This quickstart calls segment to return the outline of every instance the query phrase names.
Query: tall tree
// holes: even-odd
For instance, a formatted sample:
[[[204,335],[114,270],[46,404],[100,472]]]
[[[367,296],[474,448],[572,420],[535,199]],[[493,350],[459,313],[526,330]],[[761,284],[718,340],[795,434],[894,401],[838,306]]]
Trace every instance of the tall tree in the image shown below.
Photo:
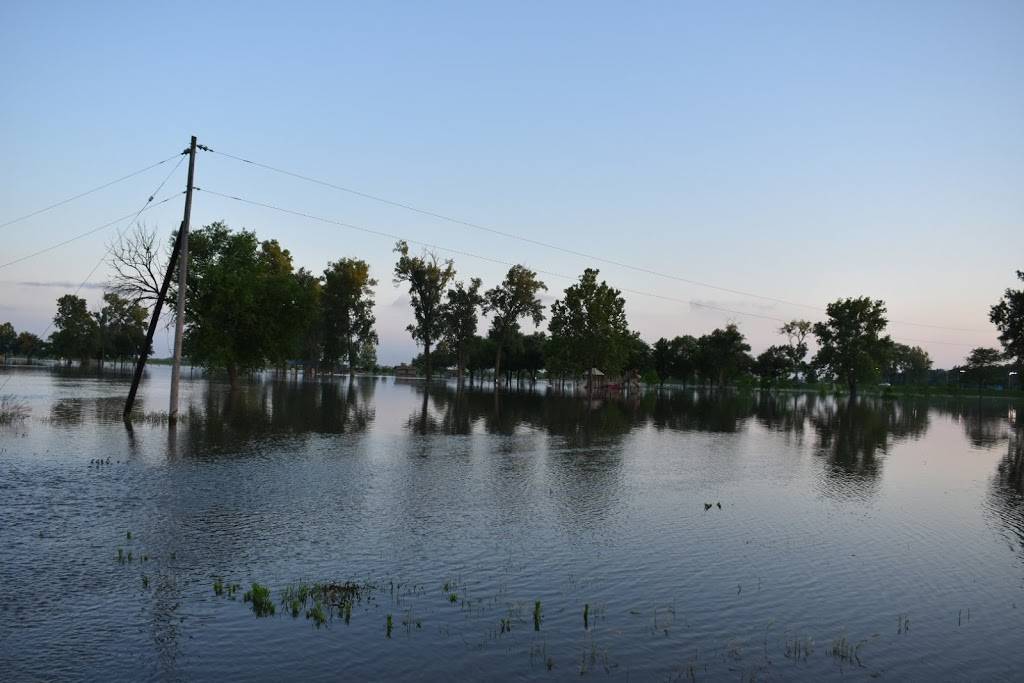
[[[425,250],[422,256],[410,256],[408,244],[403,240],[396,243],[394,251],[400,255],[394,269],[394,284],[408,283],[410,296],[416,322],[407,328],[414,340],[423,346],[425,375],[427,383],[431,381],[432,365],[430,356],[432,345],[441,338],[444,331],[443,310],[443,299],[446,287],[456,274],[451,260],[440,261],[435,254]]]
[[[340,359],[344,359],[348,366],[350,375],[354,373],[356,366],[360,365],[361,351],[368,345],[376,345],[378,338],[374,330],[375,318],[372,311],[374,305],[373,288],[378,282],[370,276],[369,265],[364,261],[351,258],[343,258],[336,262],[332,262],[324,272],[321,298],[324,360],[333,368]]]
[[[599,270],[587,268],[576,283],[566,288],[563,297],[552,305],[549,327],[552,355],[560,356],[563,366],[577,374],[583,372],[589,374],[593,368],[599,368],[606,374],[617,373],[622,370],[627,357],[630,333],[624,310],[625,303],[620,291],[608,286],[605,281],[598,282]]]
[[[790,359],[790,372],[795,375],[807,371],[805,360],[808,350],[806,339],[813,331],[813,324],[805,320],[795,319],[785,323],[778,331],[787,337],[788,345],[786,349]]]
[[[190,361],[210,369],[225,369],[233,387],[242,373],[263,368],[268,360],[275,365],[284,363],[293,347],[299,324],[297,308],[292,305],[296,292],[290,253],[273,240],[260,243],[255,234],[249,231],[232,232],[223,222],[215,222],[191,233],[189,240],[190,259],[186,305],[184,352]],[[169,297],[171,311],[178,295],[176,286]]]
[[[468,288],[460,281],[447,291],[447,301],[443,308],[444,336],[445,342],[455,351],[457,366],[457,385],[460,389],[463,385],[468,343],[476,334],[478,323],[478,314],[484,303],[484,297],[479,291],[483,282],[478,278],[472,278]]]
[[[707,381],[714,381],[720,386],[724,386],[738,377],[742,371],[749,370],[754,360],[749,356],[750,346],[736,324],[730,322],[725,329],[717,328],[707,335],[703,335],[698,341],[699,365],[702,377]]]
[[[79,360],[83,366],[88,365],[96,347],[97,331],[97,323],[88,310],[86,300],[70,293],[59,298],[57,302],[57,312],[53,320],[55,330],[51,335],[50,340],[54,354],[69,362],[74,359]]]
[[[3,356],[5,364],[7,361],[7,355],[13,351],[17,337],[13,324],[9,322],[0,324],[0,352]]]
[[[1007,357],[1014,359],[1017,367],[1024,367],[1024,289],[1014,290],[1008,287],[1002,299],[990,309],[990,320],[1000,332],[999,339]],[[1024,282],[1024,271],[1017,271],[1016,276]]]
[[[653,346],[652,351],[652,361],[654,369],[659,381],[659,386],[663,386],[666,380],[668,379],[673,368],[674,361],[671,344],[667,338],[663,337],[657,340]]]
[[[547,286],[537,278],[537,273],[521,265],[514,265],[508,272],[500,285],[487,291],[485,297],[484,313],[492,314],[491,335],[495,342],[495,382],[500,376],[502,352],[505,346],[519,330],[519,320],[524,317],[532,319],[534,325],[539,325],[544,319],[543,311],[544,307],[537,293],[547,290]]]
[[[828,321],[814,323],[814,332],[820,347],[813,361],[814,365],[848,386],[851,395],[856,395],[859,384],[877,376],[879,369],[883,366],[892,346],[892,339],[887,335],[883,335],[887,323],[885,303],[880,300],[872,300],[868,297],[839,299],[829,304],[826,309]]]
[[[314,373],[322,358],[324,331],[322,309],[323,281],[305,268],[301,268],[294,273],[295,285],[295,305],[298,310],[298,317],[301,322],[294,340],[294,347],[291,356],[301,361],[304,373]]]

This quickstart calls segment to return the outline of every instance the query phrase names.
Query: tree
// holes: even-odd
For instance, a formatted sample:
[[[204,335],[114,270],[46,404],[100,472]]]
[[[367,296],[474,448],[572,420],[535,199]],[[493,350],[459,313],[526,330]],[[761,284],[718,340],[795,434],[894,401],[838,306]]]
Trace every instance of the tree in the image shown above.
[[[539,325],[544,319],[543,311],[544,307],[538,295],[538,291],[547,290],[546,284],[537,279],[536,273],[521,265],[514,265],[509,271],[500,285],[487,291],[485,295],[484,313],[493,313],[491,330],[495,345],[495,381],[500,375],[502,350],[515,334],[519,332],[519,319],[526,317],[532,319],[535,325]]]
[[[657,340],[652,348],[652,362],[654,370],[658,377],[659,385],[661,388],[670,375],[674,361],[671,345],[668,339],[662,337]]]
[[[812,323],[805,320],[793,320],[786,323],[778,330],[787,337],[788,344],[787,349],[791,364],[790,372],[794,374],[805,373],[807,369],[804,360],[808,351],[806,339],[813,329]]]
[[[93,314],[97,324],[97,342],[95,351],[101,366],[108,355],[121,360],[133,358],[139,354],[145,341],[148,322],[146,309],[140,305],[122,297],[115,292],[108,292],[103,295],[104,306],[97,312]]]
[[[538,372],[545,367],[547,351],[550,339],[542,332],[536,332],[529,335],[523,336],[520,368],[529,374],[531,384],[536,384]]]
[[[43,340],[36,335],[23,330],[18,336],[15,345],[16,352],[26,358],[26,362],[31,363],[32,356],[44,354],[45,350]]]
[[[986,347],[976,347],[968,355],[966,360],[968,368],[974,371],[979,391],[980,392],[983,383],[983,379],[988,370],[994,366],[998,365],[1003,355],[998,349]]]
[[[628,337],[625,340],[626,351],[625,356],[624,368],[629,371],[634,371],[642,376],[647,373],[653,370],[653,352],[651,346],[640,337],[639,333],[634,331],[629,333]]]
[[[14,350],[15,344],[17,337],[14,326],[10,322],[6,322],[0,325],[0,353],[4,358],[4,363],[6,363],[8,354]]]
[[[466,343],[466,368],[469,374],[471,386],[473,382],[476,374],[493,367],[496,353],[494,343],[491,339],[475,335]]]
[[[673,338],[670,343],[672,363],[670,375],[681,380],[684,385],[691,380],[698,368],[700,357],[700,346],[698,340],[691,335],[684,335]]]
[[[322,357],[325,324],[323,320],[322,308],[323,284],[320,278],[304,268],[300,268],[294,275],[295,285],[295,305],[298,318],[302,321],[294,340],[295,345],[291,355],[302,362],[304,373],[314,373]]]
[[[54,354],[69,362],[73,359],[79,360],[83,366],[87,366],[96,349],[97,322],[88,311],[85,299],[68,293],[57,300],[57,311],[53,323],[55,330],[51,335],[50,340]]]
[[[720,387],[734,380],[753,365],[753,359],[749,356],[750,346],[736,324],[730,322],[725,329],[717,328],[707,335],[703,335],[698,341],[698,366],[703,379],[710,382],[713,378]]]
[[[890,354],[889,373],[891,380],[900,375],[906,384],[927,382],[929,371],[933,363],[926,351],[917,346],[912,347],[898,343],[893,343]]]
[[[225,369],[234,388],[241,373],[262,368],[268,360],[274,364],[282,364],[294,348],[302,323],[298,307],[292,305],[298,289],[293,273],[290,253],[273,240],[260,243],[253,231],[232,232],[223,222],[215,222],[191,233],[189,239],[189,268],[184,345],[184,353],[191,361],[209,369]],[[171,311],[178,295],[176,286],[169,296]]]
[[[892,339],[883,333],[887,324],[886,309],[884,301],[861,297],[841,299],[831,303],[826,308],[828,321],[814,323],[814,332],[820,347],[813,361],[815,367],[826,372],[847,385],[851,395],[856,395],[858,384],[877,376],[879,370],[884,364],[892,346]]]
[[[479,292],[482,282],[479,278],[472,278],[468,288],[461,282],[457,282],[454,287],[447,291],[447,299],[442,312],[445,342],[455,351],[457,367],[457,387],[461,389],[463,385],[468,343],[476,334],[478,323],[478,310],[484,305],[484,297]]]
[[[774,385],[781,381],[786,379],[793,373],[794,363],[792,346],[788,345],[783,346],[773,345],[758,355],[754,363],[753,371],[761,380],[763,385]]]
[[[1016,290],[1007,288],[1002,299],[990,309],[990,321],[995,324],[1000,333],[999,338],[1006,356],[1015,360],[1017,366],[1024,366],[1024,289]],[[1024,271],[1017,271],[1016,276],[1024,282]]]
[[[408,283],[410,296],[416,322],[407,327],[414,340],[423,346],[426,383],[430,383],[432,367],[430,355],[432,345],[441,338],[444,331],[443,310],[443,298],[447,285],[455,277],[455,271],[451,260],[440,262],[435,254],[425,250],[422,256],[410,256],[408,244],[403,240],[399,240],[393,250],[400,255],[394,269],[394,284]]]
[[[113,272],[109,285],[112,291],[135,303],[142,303],[148,306],[154,304],[158,297],[166,267],[166,259],[161,257],[157,244],[156,231],[148,229],[143,224],[137,224],[131,232],[120,235],[109,247],[110,256],[108,260]]]
[[[552,305],[549,332],[551,339],[551,354],[559,357],[561,366],[576,374],[598,368],[607,374],[614,374],[622,370],[627,359],[630,334],[624,310],[625,302],[619,291],[597,280],[599,270],[587,268],[576,283],[566,288],[563,297]]]
[[[361,363],[360,359],[369,360],[366,350],[366,346],[375,346],[379,340],[374,330],[375,318],[372,312],[374,304],[373,288],[378,282],[370,276],[369,265],[364,261],[351,258],[344,258],[328,264],[323,276],[323,285],[321,294],[323,355],[325,363],[334,368],[341,358],[348,364],[350,377]],[[375,350],[372,356],[375,365]]]

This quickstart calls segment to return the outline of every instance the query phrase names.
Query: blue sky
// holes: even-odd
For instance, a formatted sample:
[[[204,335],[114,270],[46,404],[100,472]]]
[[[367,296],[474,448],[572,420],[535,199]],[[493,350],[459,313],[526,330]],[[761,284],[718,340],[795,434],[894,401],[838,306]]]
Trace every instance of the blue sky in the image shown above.
[[[680,277],[818,306],[845,295],[885,298],[892,319],[976,330],[969,332],[892,324],[893,336],[925,346],[941,366],[958,361],[972,345],[996,344],[986,313],[1024,263],[1024,2],[973,2],[691,3],[176,3],[167,7],[134,3],[3,4],[0,12],[0,124],[5,132],[0,223],[163,158],[183,148],[193,132],[210,147],[485,225]],[[452,224],[204,154],[198,158],[196,185],[573,277],[592,261]],[[415,350],[404,328],[411,316],[401,291],[391,285],[391,241],[198,193],[192,224],[221,220],[282,241],[300,264],[316,271],[342,255],[366,258],[376,274],[381,361],[406,360]],[[679,303],[627,293],[629,320],[647,338],[702,333],[734,319],[758,351],[779,340],[772,318],[819,317],[820,313],[601,264],[602,275],[615,286],[682,299]],[[0,271],[0,319],[41,333],[69,282],[75,287],[101,259],[117,227]],[[138,209],[170,168],[165,166],[77,202],[0,230],[2,263]],[[496,283],[505,269],[494,263],[456,255],[459,275]],[[142,216],[164,235],[181,220],[178,199]],[[568,283],[548,276],[553,298]],[[694,305],[689,300],[738,311],[730,314]],[[102,284],[107,270],[102,264],[89,282]],[[184,186],[183,165],[167,186]],[[87,286],[83,294],[95,301],[102,290]],[[159,338],[155,352],[166,356],[167,341]]]

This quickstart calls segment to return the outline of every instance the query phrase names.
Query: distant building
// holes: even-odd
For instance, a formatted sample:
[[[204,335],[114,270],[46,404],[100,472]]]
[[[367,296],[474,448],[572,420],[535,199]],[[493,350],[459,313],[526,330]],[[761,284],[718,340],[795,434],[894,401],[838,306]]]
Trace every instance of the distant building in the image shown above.
[[[394,373],[396,377],[415,377],[418,375],[416,368],[405,363],[402,363],[394,368]]]

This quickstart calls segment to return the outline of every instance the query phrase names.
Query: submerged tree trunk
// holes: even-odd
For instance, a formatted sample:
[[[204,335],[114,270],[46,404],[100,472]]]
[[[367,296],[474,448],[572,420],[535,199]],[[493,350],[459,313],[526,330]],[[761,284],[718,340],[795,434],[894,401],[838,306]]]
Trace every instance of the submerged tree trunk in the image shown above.
[[[464,344],[460,344],[457,353],[457,389],[461,390],[464,384],[465,358]]]
[[[430,352],[431,348],[431,342],[429,339],[424,342],[425,373],[426,383],[430,384],[432,371],[432,365]]]
[[[501,376],[501,366],[502,346],[500,342],[497,345],[496,354],[494,374],[495,386],[498,387],[499,383],[499,379]]]
[[[233,389],[237,388],[238,384],[238,370],[237,366],[232,364],[227,367],[227,371],[229,380],[230,387]]]

